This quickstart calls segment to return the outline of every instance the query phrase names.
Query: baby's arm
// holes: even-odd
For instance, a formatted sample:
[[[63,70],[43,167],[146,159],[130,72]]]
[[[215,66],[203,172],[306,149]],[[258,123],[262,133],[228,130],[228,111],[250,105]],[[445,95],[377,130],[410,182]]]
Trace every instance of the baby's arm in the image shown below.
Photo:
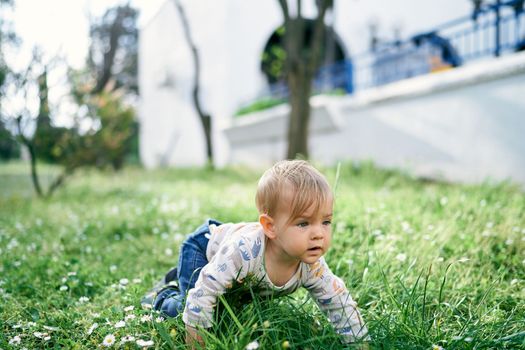
[[[361,340],[369,340],[367,328],[362,319],[356,303],[352,298],[347,289],[343,281],[332,273],[332,272],[322,257],[316,264],[311,265],[307,280],[304,284],[320,308],[327,316],[334,327],[337,333],[341,334],[346,342],[353,342]]]
[[[187,335],[186,339],[195,345],[195,340],[203,346],[202,338],[197,334],[197,327],[208,328],[212,326],[213,315],[218,297],[226,292],[232,285],[235,280],[240,279],[244,279],[249,268],[249,261],[242,257],[238,248],[238,242],[233,241],[225,243],[207,265],[202,268],[194,288],[189,290],[183,315],[183,321],[186,323]]]

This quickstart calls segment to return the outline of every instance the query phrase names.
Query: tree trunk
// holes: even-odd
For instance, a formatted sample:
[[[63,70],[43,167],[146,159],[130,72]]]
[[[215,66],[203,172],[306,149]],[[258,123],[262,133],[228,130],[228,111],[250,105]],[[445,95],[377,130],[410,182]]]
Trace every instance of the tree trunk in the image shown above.
[[[191,51],[194,64],[195,73],[194,76],[194,86],[192,96],[195,109],[199,117],[202,127],[206,144],[207,166],[213,169],[214,167],[214,161],[212,141],[212,118],[209,114],[204,112],[201,105],[199,93],[200,89],[200,62],[197,48],[191,36],[190,28],[186,16],[184,9],[179,0],[173,0],[180,16],[182,22],[187,43]]]
[[[92,94],[97,94],[103,91],[113,74],[112,69],[114,65],[115,59],[116,54],[119,47],[119,40],[123,32],[122,25],[122,15],[120,11],[117,11],[117,16],[110,28],[109,48],[104,54],[103,64],[102,71],[98,73],[97,79],[97,83],[95,87],[92,92]]]
[[[22,116],[16,117],[16,121],[18,132],[18,137],[20,141],[27,149],[29,153],[30,161],[31,178],[35,191],[39,197],[43,197],[44,194],[40,185],[37,171],[36,156],[36,152],[32,140],[28,139],[23,132],[22,121]]]
[[[44,196],[44,194],[40,185],[37,171],[36,156],[35,150],[33,145],[31,141],[27,140],[25,140],[29,142],[24,142],[24,143],[28,150],[30,158],[31,179],[32,179],[33,186],[39,198]]]
[[[299,157],[308,159],[309,155],[308,148],[308,139],[311,109],[309,100],[312,89],[313,79],[320,60],[321,45],[325,32],[324,20],[327,10],[333,7],[333,0],[316,0],[317,15],[310,47],[305,48],[305,20],[302,16],[301,10],[302,6],[302,0],[297,0],[296,7],[296,17],[291,17],[287,0],[277,0],[283,12],[285,28],[286,68],[286,74],[290,97],[289,101],[291,109],[289,120],[287,158],[292,159]]]
[[[291,109],[288,127],[288,140],[287,159],[303,158],[306,159],[309,157],[308,146],[308,137],[310,117],[311,110],[309,100],[311,92],[311,77],[304,65],[298,64],[297,69],[292,70],[289,74],[288,79],[288,83],[290,91],[290,105]]]

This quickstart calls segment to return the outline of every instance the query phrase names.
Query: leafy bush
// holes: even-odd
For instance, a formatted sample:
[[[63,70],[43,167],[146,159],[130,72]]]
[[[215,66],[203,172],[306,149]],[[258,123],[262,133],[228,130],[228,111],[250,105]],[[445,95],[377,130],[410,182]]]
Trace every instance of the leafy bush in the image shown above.
[[[268,99],[264,99],[256,101],[249,105],[238,110],[235,114],[235,116],[240,116],[260,111],[282,104],[283,104],[287,102],[287,100],[283,98],[279,99],[271,98],[266,98]]]

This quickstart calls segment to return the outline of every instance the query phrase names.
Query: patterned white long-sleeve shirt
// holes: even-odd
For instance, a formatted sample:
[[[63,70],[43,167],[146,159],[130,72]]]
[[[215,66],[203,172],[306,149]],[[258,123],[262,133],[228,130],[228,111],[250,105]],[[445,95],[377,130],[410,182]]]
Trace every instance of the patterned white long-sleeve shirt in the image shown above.
[[[361,338],[368,339],[368,332],[355,303],[342,280],[333,274],[323,258],[313,264],[308,264],[301,262],[294,276],[284,286],[277,286],[272,283],[265,270],[264,261],[265,237],[260,223],[241,223],[237,224],[210,225],[210,237],[206,254],[209,262],[201,271],[194,288],[189,291],[183,316],[183,320],[187,325],[207,328],[212,326],[213,314],[218,297],[228,291],[235,282],[239,283],[255,281],[254,290],[263,295],[284,295],[292,293],[300,287],[305,287],[320,308],[327,316],[337,333],[341,334],[346,342],[351,342]]]

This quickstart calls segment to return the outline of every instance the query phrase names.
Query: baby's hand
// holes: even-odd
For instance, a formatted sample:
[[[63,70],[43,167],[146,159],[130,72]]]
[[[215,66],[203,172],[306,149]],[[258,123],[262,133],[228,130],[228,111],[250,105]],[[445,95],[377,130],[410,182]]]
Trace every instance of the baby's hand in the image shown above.
[[[362,343],[352,344],[350,347],[350,349],[355,350],[369,350],[369,344],[368,342],[364,342]]]
[[[203,348],[204,350],[204,342],[202,338],[198,333],[196,329],[190,326],[186,325],[186,345],[188,345],[190,349],[196,349],[198,344],[199,345],[201,346],[197,348]]]

